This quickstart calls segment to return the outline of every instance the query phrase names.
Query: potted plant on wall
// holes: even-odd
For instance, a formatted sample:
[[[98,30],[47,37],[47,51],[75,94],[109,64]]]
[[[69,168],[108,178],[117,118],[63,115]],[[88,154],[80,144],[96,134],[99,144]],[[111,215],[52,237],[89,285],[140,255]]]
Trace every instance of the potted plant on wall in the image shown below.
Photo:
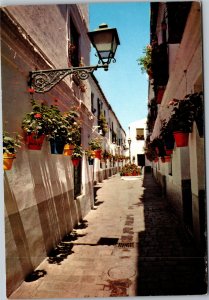
[[[104,150],[102,154],[103,159],[106,161],[106,160],[111,158],[111,156],[110,152],[109,152],[106,150]]]
[[[67,132],[66,143],[64,147],[64,155],[72,155],[75,145],[80,143],[81,135],[81,128],[79,120],[78,122],[79,114],[79,113],[73,110],[68,111],[70,112],[64,113],[64,115],[63,116],[67,123],[68,128]]]
[[[90,149],[86,149],[88,150],[85,150],[85,153],[88,159],[88,161],[89,165],[93,165],[95,156],[94,153],[95,152]]]
[[[144,148],[145,154],[147,159],[152,162],[153,161],[157,160],[158,156],[157,154],[155,145],[152,144],[148,138],[146,141],[146,143]]]
[[[68,133],[68,129],[69,125],[67,120],[65,118],[61,113],[57,106],[50,105],[52,106],[49,109],[50,120],[50,124],[48,128],[48,133],[51,149],[51,153],[54,154],[63,154],[65,144],[66,144]]]
[[[197,126],[198,132],[200,137],[203,137],[204,133],[204,108],[203,97],[203,93],[201,92],[197,93],[195,93],[187,95],[185,98],[189,100],[191,103],[194,110],[194,120]]]
[[[73,151],[72,156],[72,162],[75,167],[77,167],[79,164],[82,158],[83,152],[82,147],[80,145],[76,145]]]
[[[49,110],[48,106],[42,103],[41,104],[36,101],[34,100],[35,99],[31,100],[32,107],[32,111],[31,112],[26,114],[22,122],[22,129],[23,129],[26,136],[26,144],[28,145],[28,149],[33,150],[41,150],[42,145],[46,134],[48,134],[49,116]]]
[[[13,134],[15,135],[10,135],[7,131],[3,131],[3,166],[4,170],[9,170],[12,168],[12,164],[14,160],[16,157],[15,155],[17,151],[18,150],[16,149],[21,147],[21,141],[22,137],[18,134],[16,133]]]
[[[172,102],[173,108],[170,120],[169,120],[167,125],[172,131],[176,142],[176,146],[179,147],[183,147],[188,146],[188,141],[189,133],[192,132],[192,127],[194,119],[195,113],[194,104],[186,98],[182,100],[176,100]]]
[[[89,145],[91,149],[92,151],[93,149],[95,156],[95,158],[101,159],[102,147],[102,143],[101,138],[97,137],[98,138],[92,138],[90,142],[89,141]]]
[[[169,123],[167,123],[165,119],[162,121],[162,125],[160,131],[160,136],[164,142],[166,155],[170,155],[172,154],[175,142],[174,138],[173,133],[169,125]]]

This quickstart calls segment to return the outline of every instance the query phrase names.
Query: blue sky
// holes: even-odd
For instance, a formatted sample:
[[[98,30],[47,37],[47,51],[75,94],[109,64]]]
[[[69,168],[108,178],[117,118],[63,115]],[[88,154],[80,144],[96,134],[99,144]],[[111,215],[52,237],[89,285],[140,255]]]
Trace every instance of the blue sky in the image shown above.
[[[90,30],[94,30],[102,23],[107,23],[109,27],[113,27],[117,28],[120,41],[116,54],[116,63],[111,63],[107,72],[102,69],[98,69],[94,74],[98,80],[101,87],[106,97],[116,114],[123,128],[127,131],[129,123],[146,117],[147,112],[148,79],[146,74],[142,74],[140,67],[137,63],[137,59],[143,55],[143,48],[149,43],[150,29],[150,9],[149,11],[150,4],[146,2],[127,2],[107,3],[92,3],[89,5],[90,25]],[[97,64],[97,59],[95,56],[95,50],[92,49],[91,58],[91,64]]]

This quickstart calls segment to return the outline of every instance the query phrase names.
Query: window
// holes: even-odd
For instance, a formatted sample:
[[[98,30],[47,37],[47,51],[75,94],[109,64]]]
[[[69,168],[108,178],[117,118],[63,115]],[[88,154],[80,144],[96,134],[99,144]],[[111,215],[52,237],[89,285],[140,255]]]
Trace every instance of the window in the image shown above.
[[[95,94],[91,93],[91,112],[94,114],[96,110],[94,107],[94,95]]]
[[[71,66],[78,67],[79,65],[80,60],[79,45],[79,34],[72,20],[70,22],[70,35],[68,48],[69,66]]]
[[[136,131],[136,140],[144,140],[144,128],[137,128]]]
[[[98,124],[97,124],[99,127],[99,119],[101,112],[101,102],[99,98],[97,98],[97,108],[98,116],[97,114],[98,118]]]

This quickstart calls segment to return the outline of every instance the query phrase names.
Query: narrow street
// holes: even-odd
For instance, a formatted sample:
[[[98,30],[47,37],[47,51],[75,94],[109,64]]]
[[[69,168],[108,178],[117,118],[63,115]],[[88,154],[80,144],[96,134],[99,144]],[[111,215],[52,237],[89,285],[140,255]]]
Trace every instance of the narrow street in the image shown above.
[[[174,295],[201,294],[205,287],[203,286],[204,262],[197,254],[188,236],[167,206],[161,195],[161,191],[149,172],[134,180],[123,180],[118,174],[95,186],[95,206],[81,223],[67,236],[63,240],[38,267],[36,274],[39,278],[35,280],[35,274],[27,279],[9,298],[14,299],[47,298],[71,298],[94,297],[132,296],[145,295]]]

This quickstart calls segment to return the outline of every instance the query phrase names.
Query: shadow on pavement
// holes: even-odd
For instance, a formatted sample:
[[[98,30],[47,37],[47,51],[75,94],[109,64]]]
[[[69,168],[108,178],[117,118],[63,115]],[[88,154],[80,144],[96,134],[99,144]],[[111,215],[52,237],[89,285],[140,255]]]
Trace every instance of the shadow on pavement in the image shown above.
[[[43,277],[48,273],[44,270],[37,270],[35,271],[34,271],[28,275],[25,279],[25,282],[32,282],[37,280],[42,277]]]
[[[207,293],[207,285],[205,281],[206,276],[205,267],[205,258],[199,255],[189,235],[184,230],[179,222],[172,213],[172,211],[167,205],[166,201],[163,199],[160,186],[157,185],[151,173],[145,173],[143,185],[144,189],[144,193],[140,200],[144,207],[144,213],[145,231],[139,233],[138,254],[138,263],[137,296],[184,295],[197,295]]]
[[[81,220],[79,224],[75,226],[75,229],[84,229],[88,227],[88,221],[86,220],[82,220],[82,222]]]
[[[48,255],[48,262],[51,264],[56,264],[60,265],[62,261],[68,257],[70,255],[74,253],[74,251],[72,251],[73,245],[73,243],[72,242],[76,240],[80,237],[82,237],[86,235],[87,234],[80,234],[73,230],[72,232],[66,235],[65,236],[59,244],[53,249],[52,249]],[[77,227],[77,229],[82,229],[87,227],[87,221],[83,220]]]

